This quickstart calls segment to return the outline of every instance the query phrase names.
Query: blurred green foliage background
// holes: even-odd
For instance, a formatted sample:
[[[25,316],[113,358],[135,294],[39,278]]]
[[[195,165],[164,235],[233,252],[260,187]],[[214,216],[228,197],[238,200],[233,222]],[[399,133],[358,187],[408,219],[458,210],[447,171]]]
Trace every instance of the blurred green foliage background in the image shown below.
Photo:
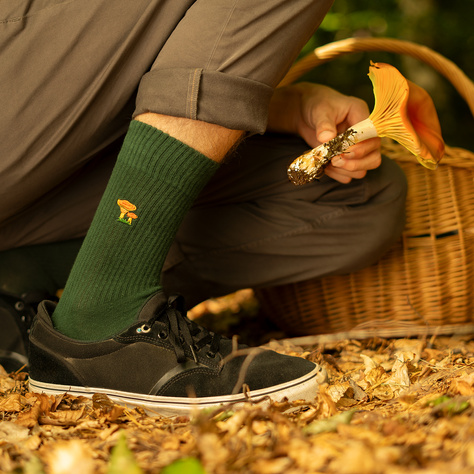
[[[474,81],[474,0],[335,0],[334,5],[316,33],[304,49],[301,55],[307,54],[317,47],[331,42],[351,37],[383,37],[407,40],[430,47],[452,61]],[[371,52],[354,54],[342,57],[320,66],[301,78],[328,85],[344,93],[362,98],[368,102],[370,109],[373,105],[372,85],[367,75],[370,60],[389,63],[395,66],[409,79],[426,89],[434,100],[440,120],[445,140],[448,145],[462,147],[473,151],[474,119],[464,100],[459,95],[450,82],[430,67],[413,58],[386,53]]]

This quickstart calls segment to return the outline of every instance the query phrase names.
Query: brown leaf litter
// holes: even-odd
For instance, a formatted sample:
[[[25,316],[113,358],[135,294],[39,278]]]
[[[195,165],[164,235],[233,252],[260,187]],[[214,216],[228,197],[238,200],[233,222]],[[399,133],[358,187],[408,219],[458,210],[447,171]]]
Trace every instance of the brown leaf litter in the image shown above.
[[[0,367],[0,472],[32,472],[31,465],[38,465],[47,473],[107,473],[112,449],[124,432],[129,448],[144,473],[157,473],[176,460],[189,457],[198,458],[207,473],[310,474],[318,473],[351,474],[450,473],[474,473],[474,338],[467,336],[393,339],[372,338],[361,340],[348,339],[312,346],[297,346],[290,339],[270,342],[266,345],[280,352],[306,358],[322,365],[329,376],[312,401],[286,402],[267,404],[251,400],[242,408],[227,406],[213,412],[198,412],[189,417],[167,418],[147,415],[142,409],[128,409],[114,404],[106,396],[94,396],[93,400],[69,395],[51,396],[28,393],[25,372],[7,374]]]

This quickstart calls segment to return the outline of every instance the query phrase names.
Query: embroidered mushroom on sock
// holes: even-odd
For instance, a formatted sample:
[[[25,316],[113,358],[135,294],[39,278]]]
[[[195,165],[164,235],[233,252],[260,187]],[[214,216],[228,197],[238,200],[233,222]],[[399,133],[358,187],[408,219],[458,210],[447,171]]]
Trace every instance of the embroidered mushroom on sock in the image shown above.
[[[132,219],[136,219],[138,216],[132,212],[138,208],[133,204],[127,200],[117,199],[117,203],[120,208],[120,215],[118,219],[118,221],[131,225],[132,221]],[[125,219],[125,215],[127,218],[129,219]]]
[[[135,214],[131,212],[128,212],[126,215],[127,218],[128,216],[128,221],[127,221],[130,226],[132,224],[132,220],[137,218],[138,216]]]

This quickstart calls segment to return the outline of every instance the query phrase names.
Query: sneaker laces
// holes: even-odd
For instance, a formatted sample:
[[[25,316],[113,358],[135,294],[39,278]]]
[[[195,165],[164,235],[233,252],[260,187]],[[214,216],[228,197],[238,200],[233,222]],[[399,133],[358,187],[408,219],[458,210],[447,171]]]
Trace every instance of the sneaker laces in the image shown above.
[[[209,349],[207,353],[208,357],[214,358],[220,347],[221,336],[212,332],[192,321],[186,315],[185,305],[183,296],[177,295],[169,297],[167,306],[165,310],[160,312],[149,321],[150,327],[155,321],[159,320],[167,324],[169,339],[173,347],[178,364],[187,361],[186,349],[189,349],[195,362],[198,363],[196,352],[209,344]]]

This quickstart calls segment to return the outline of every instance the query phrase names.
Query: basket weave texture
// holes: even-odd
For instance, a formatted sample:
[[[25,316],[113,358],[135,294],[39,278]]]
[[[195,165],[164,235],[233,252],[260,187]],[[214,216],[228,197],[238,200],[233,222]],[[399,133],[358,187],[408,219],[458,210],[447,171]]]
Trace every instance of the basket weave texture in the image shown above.
[[[324,334],[365,330],[381,336],[414,334],[444,328],[446,333],[465,332],[466,327],[474,328],[474,154],[466,149],[447,147],[446,153],[436,172],[423,168],[412,155],[401,146],[391,141],[383,141],[382,152],[397,162],[405,172],[408,182],[408,192],[406,208],[406,225],[400,240],[374,265],[347,275],[325,277],[269,288],[255,290],[264,313],[291,335]],[[411,55],[429,64],[449,79],[468,104],[474,116],[474,84],[451,62],[428,48],[400,40],[373,39],[343,40],[318,49],[295,65],[281,84],[290,83],[314,66],[348,53],[380,50]]]

